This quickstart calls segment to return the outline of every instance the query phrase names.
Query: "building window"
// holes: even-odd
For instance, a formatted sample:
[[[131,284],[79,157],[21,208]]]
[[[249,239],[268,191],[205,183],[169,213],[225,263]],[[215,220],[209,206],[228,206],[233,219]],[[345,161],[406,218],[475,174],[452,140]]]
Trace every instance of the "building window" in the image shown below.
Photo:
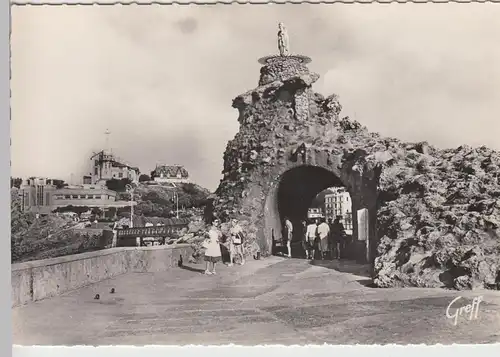
[[[119,178],[123,178],[123,174],[121,171],[118,175]]]

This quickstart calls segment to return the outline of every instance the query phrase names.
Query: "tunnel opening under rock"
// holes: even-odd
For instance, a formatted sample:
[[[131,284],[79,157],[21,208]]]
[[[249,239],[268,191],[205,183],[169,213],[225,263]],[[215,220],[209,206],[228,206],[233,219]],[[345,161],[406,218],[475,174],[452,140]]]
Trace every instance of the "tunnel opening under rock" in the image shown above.
[[[314,166],[305,165],[288,170],[281,176],[275,197],[276,203],[274,204],[275,210],[271,216],[275,219],[274,226],[281,231],[276,232],[274,239],[284,236],[283,229],[285,219],[287,218],[291,221],[293,226],[292,249],[292,257],[301,257],[306,256],[301,244],[303,237],[302,222],[308,219],[308,211],[317,195],[323,191],[331,187],[345,187],[339,177],[326,169]]]

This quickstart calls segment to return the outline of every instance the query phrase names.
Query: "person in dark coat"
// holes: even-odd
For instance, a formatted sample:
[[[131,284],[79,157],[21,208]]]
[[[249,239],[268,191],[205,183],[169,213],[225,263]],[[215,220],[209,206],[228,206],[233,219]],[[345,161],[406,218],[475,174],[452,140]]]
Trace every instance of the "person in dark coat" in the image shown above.
[[[306,259],[309,259],[309,254],[311,249],[307,235],[307,224],[306,220],[303,220],[301,223],[301,233],[302,243],[302,247],[305,253],[306,257]]]
[[[333,247],[334,249],[334,258],[340,259],[341,255],[341,251],[345,237],[345,230],[343,225],[340,221],[340,217],[337,216],[334,221],[331,228],[331,232],[332,241],[334,245]]]
[[[208,198],[204,210],[204,215],[203,213],[205,225],[206,224],[210,226],[213,222],[215,220],[214,209],[214,199],[212,198]]]

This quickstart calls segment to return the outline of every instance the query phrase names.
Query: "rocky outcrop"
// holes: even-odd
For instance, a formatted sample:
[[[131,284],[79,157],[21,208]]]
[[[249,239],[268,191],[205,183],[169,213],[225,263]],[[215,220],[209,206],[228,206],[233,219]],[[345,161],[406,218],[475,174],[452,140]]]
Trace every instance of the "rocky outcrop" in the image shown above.
[[[341,107],[338,97],[333,95],[326,98],[312,90],[312,84],[320,77],[294,58],[280,58],[269,63],[262,68],[258,87],[235,98],[232,105],[239,110],[240,130],[228,144],[224,156],[223,178],[217,190],[217,198],[214,203],[216,214],[224,221],[233,218],[249,222],[246,228],[250,243],[258,243],[263,254],[270,252],[270,235],[278,234],[279,218],[272,197],[284,173],[291,169],[303,166],[320,167],[338,178],[348,189],[353,200],[353,213],[359,208],[367,208],[372,218],[370,229],[370,259],[373,264],[373,282],[380,287],[404,286],[468,288],[480,287],[499,288],[500,252],[500,153],[483,147],[474,149],[464,146],[451,150],[439,150],[426,143],[406,143],[370,132],[356,121],[340,117]]]
[[[422,286],[429,287],[444,286],[458,289],[483,288],[499,289],[500,255],[500,184],[500,154],[484,147],[474,149],[466,146],[453,150],[437,150],[428,146],[414,148],[406,146],[409,151],[382,173],[380,182],[381,206],[378,211],[378,232],[380,239],[375,267],[375,283],[379,286]]]

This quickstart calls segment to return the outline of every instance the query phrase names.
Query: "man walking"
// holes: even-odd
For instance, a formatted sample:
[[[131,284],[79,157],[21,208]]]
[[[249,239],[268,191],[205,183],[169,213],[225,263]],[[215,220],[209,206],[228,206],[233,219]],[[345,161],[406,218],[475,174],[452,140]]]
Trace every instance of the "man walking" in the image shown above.
[[[334,259],[333,258],[334,247],[333,230],[333,223],[331,218],[328,219],[328,224],[330,231],[328,238],[328,255],[330,260]]]
[[[340,217],[338,216],[337,216],[334,221],[332,225],[332,232],[331,232],[334,244],[334,256],[338,259],[340,259],[341,255],[341,249],[345,235],[345,230],[343,225],[340,221]]]
[[[287,251],[288,257],[291,258],[291,243],[293,235],[293,226],[291,222],[287,216],[285,219],[285,232]]]
[[[324,254],[327,252],[328,248],[328,238],[330,233],[330,229],[328,224],[326,223],[324,219],[322,219],[320,224],[319,224],[317,229],[319,241],[319,249],[321,256],[322,261],[324,258]]]
[[[311,222],[307,227],[306,232],[306,236],[308,251],[307,258],[310,259],[314,259],[315,249],[315,244],[317,229],[317,225],[315,222],[311,221]]]

